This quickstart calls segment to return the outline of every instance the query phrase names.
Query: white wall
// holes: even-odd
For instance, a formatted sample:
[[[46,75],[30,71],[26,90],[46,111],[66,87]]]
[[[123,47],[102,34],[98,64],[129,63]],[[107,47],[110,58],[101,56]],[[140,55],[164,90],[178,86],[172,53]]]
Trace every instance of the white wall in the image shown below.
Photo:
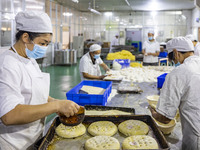
[[[151,12],[144,12],[138,11],[129,13],[119,12],[113,12],[113,16],[105,16],[103,12],[102,15],[98,15],[91,13],[83,13],[83,16],[87,18],[87,19],[88,20],[83,23],[84,33],[84,39],[101,39],[102,42],[107,41],[111,41],[116,33],[119,33],[119,31],[125,31],[126,28],[137,28],[136,26],[142,28],[142,33],[143,41],[147,39],[147,32],[152,29],[154,29],[155,30],[156,38],[159,42],[164,42],[168,39],[173,38],[179,36],[184,36],[188,33],[192,32],[191,24],[192,16],[192,10],[184,10],[182,11],[159,11],[155,16],[151,15]],[[105,39],[98,38],[101,32],[105,32]],[[125,44],[125,39],[126,35],[124,34],[124,36],[124,37],[120,39],[120,44]]]
[[[192,24],[192,32],[191,33],[196,37],[194,38],[198,39],[198,27],[200,27],[200,21],[199,24],[197,21],[196,23],[196,18],[200,18],[200,10],[198,8],[194,8],[192,11],[192,22],[191,20]]]
[[[186,34],[191,34],[192,32],[192,19],[193,21],[192,16],[192,10],[183,10],[182,12],[183,14],[186,18],[187,29]]]

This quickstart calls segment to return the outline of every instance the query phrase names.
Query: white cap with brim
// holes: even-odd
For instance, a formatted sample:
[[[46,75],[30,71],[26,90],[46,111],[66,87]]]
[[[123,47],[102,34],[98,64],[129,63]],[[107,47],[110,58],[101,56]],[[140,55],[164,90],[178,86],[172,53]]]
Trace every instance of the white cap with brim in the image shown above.
[[[168,51],[168,53],[172,52],[175,48],[177,51],[184,52],[194,51],[194,46],[191,40],[187,38],[183,37],[177,37],[175,38],[174,38],[171,40],[167,42],[166,47]]]
[[[101,50],[101,46],[97,44],[94,44],[90,46],[89,51],[92,52],[96,51]]]
[[[191,34],[184,36],[192,41],[196,40],[195,39],[195,37]]]
[[[19,12],[15,17],[16,25],[16,29],[20,31],[25,31],[37,33],[53,33],[51,20],[47,14],[43,12],[31,11],[21,11],[23,12]]]
[[[154,32],[155,31],[152,30],[148,31],[148,33],[154,34]]]

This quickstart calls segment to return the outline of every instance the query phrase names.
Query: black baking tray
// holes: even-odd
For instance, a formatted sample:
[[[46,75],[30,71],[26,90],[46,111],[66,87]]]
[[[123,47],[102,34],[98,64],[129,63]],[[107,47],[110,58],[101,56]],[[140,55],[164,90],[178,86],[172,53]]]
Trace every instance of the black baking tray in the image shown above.
[[[144,91],[140,90],[142,91],[124,91],[118,90],[116,91],[120,94],[128,94],[126,93],[133,94],[140,94]]]
[[[134,108],[120,107],[106,106],[92,105],[86,105],[84,106],[86,110],[96,110],[99,111],[97,110],[101,111],[112,110],[117,110],[130,113],[135,114],[135,109]]]
[[[96,121],[111,121],[114,123],[118,124],[126,120],[132,119],[136,120],[140,120],[144,122],[151,127],[152,130],[154,135],[158,142],[160,146],[160,149],[167,150],[169,149],[169,146],[165,138],[151,117],[152,116],[146,115],[122,115],[118,116],[85,116],[83,123],[89,124]],[[41,139],[36,143],[35,144],[35,149],[42,150],[46,150],[48,146],[54,137],[56,127],[60,124],[60,121],[58,117],[53,121],[53,122],[48,131],[45,137]]]

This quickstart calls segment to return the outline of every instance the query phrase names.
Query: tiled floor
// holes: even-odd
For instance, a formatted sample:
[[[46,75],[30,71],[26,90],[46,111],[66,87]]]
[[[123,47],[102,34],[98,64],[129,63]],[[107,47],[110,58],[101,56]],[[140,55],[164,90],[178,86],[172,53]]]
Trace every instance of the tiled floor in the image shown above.
[[[76,85],[81,82],[81,80],[79,70],[79,61],[76,65],[66,66],[51,66],[41,69],[44,71],[42,72],[50,73],[50,96],[57,99],[66,99],[66,92],[73,88]],[[48,122],[56,115],[54,114],[53,114],[48,116],[46,122]]]
[[[79,61],[78,59],[78,63],[74,65],[64,66],[52,66],[46,67],[42,69],[43,72],[50,73],[50,96],[57,99],[66,99],[66,93],[75,86],[81,82],[81,80],[79,70]],[[48,116],[46,122],[48,122],[57,114],[53,114]],[[102,68],[101,69],[102,73],[105,73]]]

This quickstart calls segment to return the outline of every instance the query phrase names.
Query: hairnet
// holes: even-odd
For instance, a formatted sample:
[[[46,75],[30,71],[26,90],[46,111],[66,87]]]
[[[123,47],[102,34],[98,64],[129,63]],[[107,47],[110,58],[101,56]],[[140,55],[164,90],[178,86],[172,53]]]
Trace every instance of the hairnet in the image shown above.
[[[174,48],[175,49],[178,51],[185,52],[191,51],[194,51],[194,46],[191,40],[187,38],[183,37],[177,37],[175,38],[171,39],[173,40],[168,41],[166,47],[168,51],[168,53],[172,52]]]
[[[154,32],[155,31],[152,30],[148,31],[148,33],[154,34]]]
[[[101,50],[101,46],[97,44],[94,44],[90,46],[89,51],[92,52],[96,51]]]
[[[192,41],[196,40],[195,39],[193,35],[191,34],[184,36]]]
[[[119,36],[118,32],[117,34],[116,32],[115,36]]]
[[[16,25],[16,29],[18,30],[31,32],[42,33],[52,33],[52,26],[51,21],[49,17],[46,13],[42,12],[30,11],[21,11],[23,12],[19,12],[15,17]]]

